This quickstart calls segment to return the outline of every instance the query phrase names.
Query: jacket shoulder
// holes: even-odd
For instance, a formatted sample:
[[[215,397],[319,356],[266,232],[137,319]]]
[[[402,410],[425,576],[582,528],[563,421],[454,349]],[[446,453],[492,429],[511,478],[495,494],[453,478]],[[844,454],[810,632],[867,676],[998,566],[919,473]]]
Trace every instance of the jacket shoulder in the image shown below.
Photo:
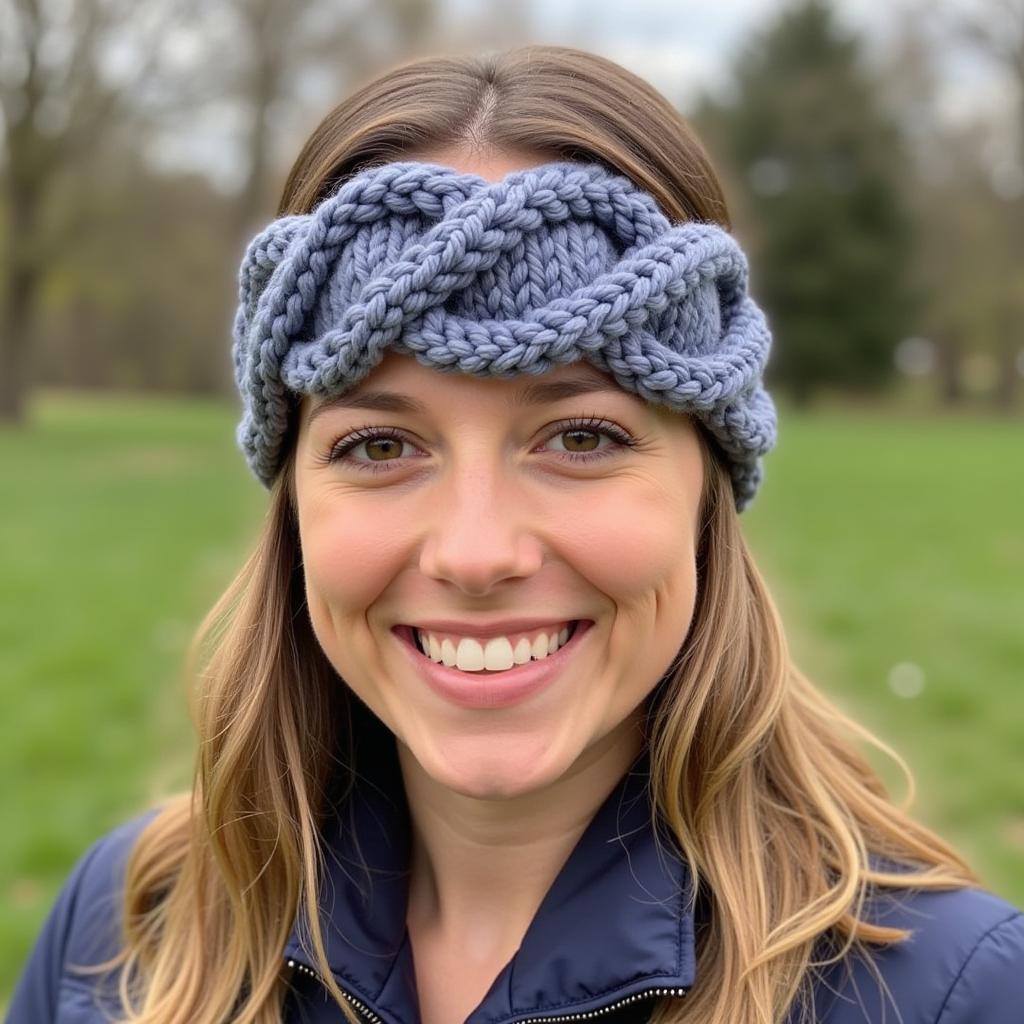
[[[965,1024],[984,1021],[988,1024],[1022,1024],[1024,1013],[1024,912],[1005,900],[981,888],[935,891],[902,889],[874,896],[864,915],[876,924],[907,929],[912,935],[903,942],[873,949],[868,956],[853,956],[823,976],[816,994],[817,1019],[828,1024],[863,1024],[889,1020],[895,1024]]]
[[[120,948],[120,913],[125,865],[134,843],[145,826],[159,812],[151,809],[122,823],[95,841],[78,860],[64,882],[34,943],[15,988],[6,1019],[7,1024],[44,1024],[66,1020],[85,1021],[94,1019],[87,1013],[67,1013],[71,1003],[92,1004],[92,991],[98,975],[78,975],[71,969],[73,965],[85,966],[97,964],[115,955]]]
[[[984,930],[966,958],[945,996],[937,1022],[944,1024],[965,1024],[969,1021],[985,1020],[998,1024],[1024,1021],[1024,914],[1018,908],[990,896],[990,901],[995,904],[981,922]]]

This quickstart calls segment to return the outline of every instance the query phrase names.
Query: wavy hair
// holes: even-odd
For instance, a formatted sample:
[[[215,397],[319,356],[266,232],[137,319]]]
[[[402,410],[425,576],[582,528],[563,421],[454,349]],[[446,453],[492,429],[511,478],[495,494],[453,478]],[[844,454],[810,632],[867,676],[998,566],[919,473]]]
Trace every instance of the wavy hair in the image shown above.
[[[653,814],[687,856],[710,923],[698,933],[699,977],[684,999],[665,998],[656,1006],[655,1024],[777,1024],[796,1005],[810,1016],[809,989],[818,968],[849,954],[905,939],[908,933],[872,923],[864,909],[874,889],[964,887],[979,883],[955,850],[897,806],[859,748],[871,746],[893,758],[914,788],[904,761],[830,703],[793,664],[778,612],[741,532],[727,469],[713,438],[699,427],[706,480],[701,502],[697,606],[677,657],[650,697],[648,723]],[[324,816],[352,777],[352,698],[320,648],[305,609],[293,484],[294,431],[255,548],[230,586],[198,627],[188,657],[199,746],[192,789],[169,800],[141,832],[126,866],[121,953],[95,970],[116,968],[124,1021],[152,1024],[269,1024],[280,1020],[288,983],[281,955],[295,912],[304,911],[320,972],[341,1010],[355,1024],[360,1020],[332,978],[320,932],[317,893],[324,860],[317,836]],[[604,163],[650,192],[673,221],[700,220],[731,227],[722,189],[702,144],[678,112],[649,84],[607,59],[573,48],[533,45],[497,54],[424,58],[403,63],[362,86],[327,115],[303,147],[286,181],[277,215],[308,212],[362,167],[442,145],[505,152],[524,148]]]

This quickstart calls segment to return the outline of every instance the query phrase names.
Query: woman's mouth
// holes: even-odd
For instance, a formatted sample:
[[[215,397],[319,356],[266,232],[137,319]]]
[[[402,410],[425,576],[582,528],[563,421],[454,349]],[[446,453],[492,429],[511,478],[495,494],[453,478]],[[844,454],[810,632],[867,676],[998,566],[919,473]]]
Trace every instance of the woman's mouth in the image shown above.
[[[517,665],[545,659],[567,644],[580,620],[572,620],[566,623],[500,637],[475,639],[444,635],[412,627],[414,642],[419,649],[434,662],[457,668],[462,671],[491,672],[507,671]]]
[[[393,631],[400,637],[416,671],[432,690],[447,701],[466,708],[491,709],[506,707],[526,699],[555,681],[562,669],[573,656],[594,624],[592,620],[575,620],[568,624],[565,643],[552,653],[534,658],[534,651],[541,647],[531,647],[529,660],[506,669],[463,669],[435,661],[421,648],[415,628],[408,625],[395,626]],[[479,664],[481,658],[475,650],[469,655],[462,649],[463,663]],[[449,661],[455,660],[450,643],[444,652]],[[517,645],[517,653],[522,656],[527,652],[523,646]]]

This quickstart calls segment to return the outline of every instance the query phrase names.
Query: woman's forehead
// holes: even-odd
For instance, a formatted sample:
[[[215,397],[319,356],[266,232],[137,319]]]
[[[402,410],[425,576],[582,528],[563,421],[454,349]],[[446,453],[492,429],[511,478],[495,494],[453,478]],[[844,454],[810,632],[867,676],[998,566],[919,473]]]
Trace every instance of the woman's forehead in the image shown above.
[[[304,415],[326,405],[341,407],[359,402],[362,408],[370,407],[362,401],[370,395],[379,396],[384,392],[397,393],[430,405],[440,392],[464,395],[475,393],[516,406],[531,406],[578,394],[595,394],[601,391],[628,396],[640,403],[644,401],[620,386],[610,374],[584,360],[553,367],[541,374],[518,373],[511,377],[481,376],[468,373],[453,373],[422,365],[411,354],[388,352],[374,369],[356,385],[326,399],[303,396],[301,406]]]

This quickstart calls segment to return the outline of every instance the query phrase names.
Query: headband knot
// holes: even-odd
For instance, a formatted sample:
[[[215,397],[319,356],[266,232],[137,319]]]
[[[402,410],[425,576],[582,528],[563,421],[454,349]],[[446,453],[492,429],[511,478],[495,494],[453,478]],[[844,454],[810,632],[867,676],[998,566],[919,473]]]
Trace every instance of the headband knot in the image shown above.
[[[413,355],[424,367],[479,376],[539,375],[558,365],[586,360],[647,401],[692,414],[706,426],[728,458],[738,512],[748,505],[764,475],[760,457],[775,445],[777,415],[760,379],[772,344],[767,320],[748,292],[748,263],[736,240],[723,227],[708,223],[671,224],[648,193],[597,164],[560,161],[510,173],[498,183],[439,165],[405,161],[375,166],[350,179],[308,214],[278,217],[251,241],[242,260],[233,336],[234,374],[245,407],[236,437],[254,474],[269,488],[281,466],[283,442],[301,395],[333,395],[358,383],[383,359],[386,349]]]

